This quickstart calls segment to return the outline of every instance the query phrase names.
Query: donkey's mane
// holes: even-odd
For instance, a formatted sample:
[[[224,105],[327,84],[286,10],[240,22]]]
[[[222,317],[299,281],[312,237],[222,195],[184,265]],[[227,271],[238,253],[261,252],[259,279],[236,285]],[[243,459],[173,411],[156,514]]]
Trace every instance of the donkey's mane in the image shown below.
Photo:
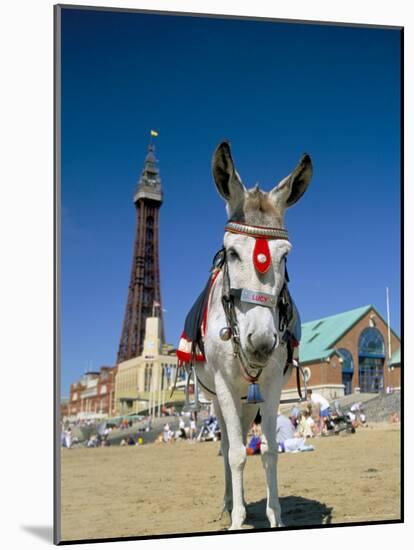
[[[266,227],[283,227],[283,216],[281,211],[270,197],[268,192],[264,192],[257,186],[246,191],[243,196],[242,199],[231,214],[229,221],[244,223],[252,225],[260,225]]]

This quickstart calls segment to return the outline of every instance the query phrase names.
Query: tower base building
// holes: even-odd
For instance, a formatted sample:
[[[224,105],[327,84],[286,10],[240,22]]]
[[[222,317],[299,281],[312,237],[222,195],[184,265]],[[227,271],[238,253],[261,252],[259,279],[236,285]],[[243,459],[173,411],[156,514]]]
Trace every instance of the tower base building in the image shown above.
[[[162,320],[158,317],[147,317],[145,335],[142,355],[138,356],[119,363],[115,384],[115,407],[117,415],[123,415],[138,414],[143,411],[149,411],[153,413],[163,406],[170,396],[170,388],[175,378],[177,363],[174,346],[162,343]]]

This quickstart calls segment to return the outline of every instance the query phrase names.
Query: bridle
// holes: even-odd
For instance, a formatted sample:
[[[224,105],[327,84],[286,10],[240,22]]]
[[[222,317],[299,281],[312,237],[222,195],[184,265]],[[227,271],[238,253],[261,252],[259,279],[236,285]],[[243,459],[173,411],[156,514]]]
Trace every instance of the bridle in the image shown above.
[[[293,360],[293,343],[295,339],[290,329],[293,313],[292,301],[288,289],[289,276],[285,262],[285,279],[281,290],[278,296],[244,288],[232,288],[229,274],[227,253],[223,246],[216,254],[213,260],[212,274],[213,285],[217,274],[221,271],[223,275],[221,300],[226,319],[227,325],[221,329],[220,336],[222,340],[231,340],[234,356],[239,362],[241,375],[249,384],[248,395],[241,398],[250,403],[259,403],[263,401],[260,392],[258,381],[263,369],[249,362],[240,340],[240,333],[235,304],[235,300],[270,308],[279,312],[279,332],[274,347],[280,346],[281,341],[287,346],[287,361],[283,372],[284,376],[289,368],[296,366],[296,381],[299,400],[303,402],[299,373],[303,371],[299,363]],[[272,263],[268,240],[280,239],[289,241],[287,230],[281,228],[256,226],[235,222],[228,222],[224,230],[231,233],[241,234],[256,239],[252,259],[258,274],[265,274]],[[199,384],[211,394],[216,395],[214,391],[206,386],[200,379],[192,362],[191,369],[195,385]],[[191,374],[187,377],[186,400],[188,399],[188,391]],[[279,403],[297,402],[297,399],[285,399]],[[305,390],[306,395],[306,380],[304,376]],[[195,386],[196,396],[198,391]]]
[[[238,358],[240,364],[242,377],[249,382],[254,384],[258,381],[263,369],[255,366],[249,362],[240,340],[240,333],[235,304],[236,300],[243,302],[270,308],[274,311],[279,307],[279,333],[275,334],[275,348],[279,346],[281,332],[283,337],[289,322],[289,313],[287,305],[289,301],[287,295],[287,270],[285,270],[285,280],[279,296],[269,294],[244,288],[238,289],[232,287],[229,273],[228,262],[225,249],[223,247],[216,256],[217,263],[221,264],[223,275],[221,300],[229,330],[225,334],[232,342],[234,356]],[[256,226],[233,222],[229,222],[225,227],[225,231],[232,233],[244,235],[255,239],[255,243],[252,260],[258,274],[265,274],[272,263],[268,240],[274,240],[279,239],[289,241],[287,230],[281,228]]]

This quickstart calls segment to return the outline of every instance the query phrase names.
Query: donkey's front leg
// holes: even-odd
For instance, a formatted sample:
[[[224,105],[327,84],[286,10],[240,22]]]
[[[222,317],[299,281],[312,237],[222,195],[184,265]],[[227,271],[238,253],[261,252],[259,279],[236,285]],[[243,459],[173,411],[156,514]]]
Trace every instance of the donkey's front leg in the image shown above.
[[[229,444],[228,457],[231,471],[233,504],[231,517],[232,521],[229,530],[235,530],[241,528],[246,516],[246,512],[243,497],[243,472],[246,461],[246,451],[243,440],[240,397],[237,392],[231,389],[223,378],[219,372],[216,377],[215,385],[217,396],[227,432]]]
[[[268,391],[265,397],[265,402],[261,404],[262,426],[262,430],[266,439],[267,445],[262,447],[262,463],[266,474],[267,488],[267,502],[266,513],[270,523],[270,527],[282,527],[281,514],[281,509],[278,496],[277,479],[277,469],[278,451],[276,437],[277,407],[279,403],[279,397],[276,398],[274,392]]]
[[[224,499],[224,503],[220,519],[223,523],[226,522],[230,523],[231,512],[233,507],[232,484],[231,472],[230,468],[228,452],[229,452],[229,441],[225,422],[219,405],[217,399],[214,399],[214,409],[218,419],[221,433],[221,451],[224,463],[225,486]]]

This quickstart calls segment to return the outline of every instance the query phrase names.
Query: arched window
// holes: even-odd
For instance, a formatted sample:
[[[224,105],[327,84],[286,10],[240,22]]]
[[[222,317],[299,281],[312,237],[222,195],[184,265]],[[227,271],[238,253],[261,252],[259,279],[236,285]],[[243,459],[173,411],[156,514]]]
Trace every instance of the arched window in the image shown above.
[[[352,355],[348,350],[344,348],[341,348],[337,350],[341,357],[343,361],[342,364],[342,371],[345,372],[353,372],[354,370],[354,364]]]
[[[354,370],[354,363],[352,355],[346,348],[341,348],[337,350],[342,360],[342,382],[344,385],[344,394],[347,395],[352,393],[352,381]]]
[[[367,392],[376,393],[382,391],[384,383],[384,372],[383,374],[385,351],[384,340],[378,329],[374,327],[368,327],[362,331],[359,340],[359,384],[361,392]]]
[[[371,355],[383,357],[384,355],[384,340],[379,330],[373,327],[369,327],[364,329],[360,336],[359,341],[359,356],[367,356]]]

